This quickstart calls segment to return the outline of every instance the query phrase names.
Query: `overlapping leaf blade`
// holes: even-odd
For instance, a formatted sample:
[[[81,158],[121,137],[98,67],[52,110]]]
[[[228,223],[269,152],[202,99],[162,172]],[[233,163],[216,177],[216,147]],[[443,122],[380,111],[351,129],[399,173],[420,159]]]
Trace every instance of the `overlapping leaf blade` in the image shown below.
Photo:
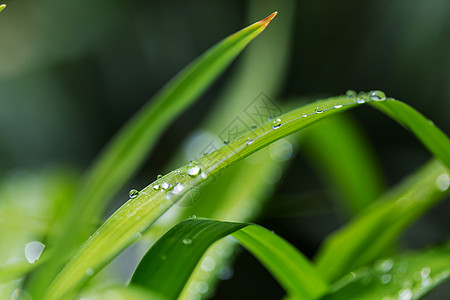
[[[246,223],[237,223],[191,219],[182,222],[173,228],[159,240],[149,251],[141,262],[132,279],[131,283],[145,286],[171,299],[176,299],[205,251],[216,241],[230,234],[236,237],[240,243],[259,259],[290,295],[294,295],[298,299],[308,299],[317,298],[325,293],[328,288],[318,273],[305,257],[298,252],[293,246],[275,234],[259,226]],[[164,281],[159,280],[164,277]]]
[[[209,50],[181,72],[158,93],[118,134],[105,149],[82,183],[69,219],[64,225],[61,235],[50,241],[50,245],[58,249],[56,257],[53,257],[46,269],[39,272],[31,279],[30,288],[33,294],[38,295],[42,293],[42,289],[52,280],[58,270],[67,258],[67,254],[80,245],[88,236],[92,229],[93,220],[97,220],[101,215],[104,208],[111,198],[124,184],[137,169],[169,124],[207,88],[245,47],[248,43],[264,30],[276,14],[276,12],[265,19],[247,27],[225,39]],[[70,236],[70,239],[66,239],[62,236]]]
[[[380,201],[367,208],[353,220],[328,238],[320,250],[317,257],[317,265],[322,274],[332,283],[347,272],[382,256],[388,247],[392,245],[405,228],[445,196],[448,192],[437,184],[442,176],[448,176],[446,168],[437,161],[433,160],[427,164],[420,170],[402,182],[399,186],[392,190]]]
[[[401,255],[397,257],[380,259],[371,265],[363,267],[348,274],[333,286],[333,291],[328,295],[323,298],[323,300],[354,299],[420,299],[434,288],[446,280],[450,279],[450,244],[442,246]]]
[[[86,275],[87,268],[97,271],[137,238],[137,234],[147,228],[169,208],[205,180],[205,178],[213,176],[225,168],[273,142],[295,131],[314,123],[327,116],[344,111],[360,104],[343,96],[316,102],[290,112],[280,117],[281,126],[273,128],[272,122],[264,124],[256,131],[257,137],[252,139],[245,135],[225,146],[200,159],[195,163],[202,171],[192,177],[187,175],[195,166],[185,166],[168,174],[147,187],[140,192],[139,196],[129,201],[113,214],[84,245],[77,254],[66,266],[49,288],[47,295],[49,299],[60,298],[73,292],[89,279]],[[434,142],[422,135],[423,142],[427,145]],[[168,186],[173,185],[173,190],[155,188],[162,186]],[[438,155],[450,156],[450,152],[440,151]],[[431,126],[430,130],[439,131],[439,129],[427,122]],[[366,102],[371,102],[367,94],[363,95]],[[448,138],[440,131],[441,138]],[[390,99],[385,101],[393,102],[397,100]],[[443,143],[444,147],[448,144],[448,140]]]

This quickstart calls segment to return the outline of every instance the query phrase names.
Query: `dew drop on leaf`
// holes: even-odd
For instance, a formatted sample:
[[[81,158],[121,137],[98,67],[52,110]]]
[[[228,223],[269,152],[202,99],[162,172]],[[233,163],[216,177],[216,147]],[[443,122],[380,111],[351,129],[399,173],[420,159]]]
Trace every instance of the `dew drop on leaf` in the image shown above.
[[[360,104],[364,104],[365,102],[366,101],[362,98],[358,97],[356,100],[357,103]]]
[[[192,239],[190,238],[184,238],[182,241],[183,244],[186,245],[190,245],[192,243]]]
[[[253,143],[255,141],[249,137],[248,137],[246,141],[246,144],[249,145]]]
[[[341,108],[344,106],[342,104],[336,103],[334,106],[334,108],[339,109],[337,108]]]
[[[442,191],[446,191],[449,188],[450,184],[450,179],[448,174],[444,173],[439,176],[436,183],[437,183],[437,187]]]
[[[170,188],[170,184],[166,182],[164,182],[161,184],[161,188],[164,190],[166,190]]]
[[[161,179],[163,176],[159,174],[158,176],[157,174],[157,179]]]
[[[198,164],[192,163],[188,166],[187,174],[191,176],[197,176],[201,170],[201,168]]]
[[[28,243],[27,243],[25,247],[25,256],[29,263],[35,263],[40,257],[45,247],[45,245],[39,242],[35,241],[32,242]]]
[[[386,96],[384,92],[377,90],[370,92],[370,94],[369,98],[374,101],[381,101],[386,100]]]
[[[346,93],[347,98],[352,99],[356,96],[356,91],[352,90],[348,90]]]
[[[129,197],[132,199],[136,198],[139,194],[139,192],[137,190],[133,189],[129,191]]]
[[[160,188],[160,186],[161,185],[157,184],[153,186],[154,191],[155,190],[159,190]]]
[[[322,107],[316,107],[315,112],[315,113],[319,114],[324,112],[322,111],[324,111]]]
[[[273,129],[277,129],[281,127],[281,119],[276,119],[278,120],[274,120],[272,126]]]

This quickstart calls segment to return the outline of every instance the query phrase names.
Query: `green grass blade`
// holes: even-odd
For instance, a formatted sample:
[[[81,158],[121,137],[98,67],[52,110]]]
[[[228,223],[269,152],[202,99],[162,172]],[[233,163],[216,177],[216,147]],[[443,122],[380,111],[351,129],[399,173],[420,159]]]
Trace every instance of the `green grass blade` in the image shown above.
[[[5,4],[1,4],[0,7],[0,12],[7,7],[6,6]]]
[[[142,190],[139,195],[127,202],[110,217],[86,242],[80,250],[64,268],[48,289],[47,299],[61,298],[65,295],[69,296],[89,280],[85,270],[92,269],[95,273],[131,243],[138,238],[138,233],[144,231],[174,204],[207,179],[219,174],[222,170],[273,142],[298,130],[308,126],[326,117],[359,105],[358,102],[345,96],[340,96],[312,103],[285,114],[278,120],[271,121],[202,158],[192,165],[185,166],[168,174]],[[366,102],[370,101],[365,93],[364,98]],[[433,126],[434,130],[440,130]],[[450,155],[450,151],[446,154]]]
[[[131,285],[127,287],[121,286],[113,286],[106,288],[100,290],[83,293],[82,294],[79,299],[87,299],[98,300],[102,299],[121,300],[168,300],[167,298],[154,292],[144,288],[137,286]]]
[[[321,299],[325,300],[352,299],[365,299],[369,300],[388,299],[420,299],[437,286],[450,278],[450,244],[443,246],[401,255],[401,256],[377,261],[372,265],[363,267],[345,276],[333,286],[333,292]]]
[[[265,19],[247,27],[223,40],[200,57],[181,72],[158,93],[119,133],[106,148],[83,182],[75,202],[71,217],[65,225],[64,237],[60,236],[55,245],[61,258],[53,258],[47,267],[36,275],[37,281],[31,291],[47,285],[51,281],[69,252],[79,246],[87,237],[92,229],[92,221],[100,217],[106,204],[113,195],[117,192],[136,170],[167,126],[210,85],[242,50],[252,40],[263,31],[276,14],[276,12]],[[70,235],[70,239],[64,238]]]
[[[448,187],[441,185],[442,180],[449,177],[446,168],[437,161],[432,161],[412,176],[403,181],[400,185],[391,191],[379,201],[366,209],[351,222],[329,237],[319,251],[316,261],[319,270],[331,283],[347,272],[382,256],[385,250],[393,244],[406,227],[432,207],[448,193]]]
[[[257,257],[276,278],[289,294],[295,295],[297,299],[307,299],[316,298],[324,294],[327,290],[327,286],[307,259],[287,242],[275,234],[259,226],[245,223],[236,223],[207,220],[199,220],[191,219],[183,222],[174,227],[155,244],[144,257],[130,282],[147,287],[170,299],[176,300],[196,265],[207,249],[216,241],[232,233],[244,247]],[[159,280],[164,277],[164,281]]]
[[[239,242],[257,257],[266,267],[272,275],[276,277],[281,285],[285,288],[289,295],[294,296],[295,299],[315,299],[321,296],[328,288],[324,280],[319,274],[312,264],[290,244],[286,241],[275,234],[259,226],[250,226],[233,234],[237,238]]]
[[[342,207],[344,212],[348,215],[352,216],[375,201],[379,197],[383,190],[383,182],[380,170],[376,162],[375,156],[372,152],[371,148],[358,128],[357,124],[349,118],[339,115],[320,122],[305,131],[303,138],[301,150],[305,153],[311,163],[324,180],[324,185],[330,185],[331,195]]]
[[[446,134],[440,130],[436,130],[437,128],[433,123],[433,122],[426,118],[412,107],[402,102],[391,99],[380,102],[371,102],[370,104],[401,124],[406,128],[412,131],[416,136],[428,149],[433,155],[444,163],[450,171],[450,141]]]

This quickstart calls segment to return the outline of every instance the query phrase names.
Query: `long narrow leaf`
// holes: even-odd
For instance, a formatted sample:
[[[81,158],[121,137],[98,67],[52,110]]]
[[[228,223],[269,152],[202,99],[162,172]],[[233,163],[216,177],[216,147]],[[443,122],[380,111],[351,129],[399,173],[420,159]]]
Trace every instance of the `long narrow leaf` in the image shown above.
[[[329,237],[320,250],[316,259],[319,270],[331,283],[347,272],[380,257],[383,253],[398,237],[406,227],[434,205],[448,193],[448,186],[439,185],[443,177],[448,178],[448,171],[437,161],[432,161],[389,193],[383,199],[363,211],[357,218]]]
[[[369,300],[388,299],[420,299],[437,286],[446,280],[450,279],[450,244],[443,246],[401,255],[398,257],[381,259],[377,261],[372,265],[363,267],[347,275],[333,286],[333,292],[321,299],[326,300],[351,299],[365,299]]]
[[[176,299],[183,288],[196,265],[207,249],[216,241],[232,233],[237,238],[239,242],[257,257],[275,277],[288,293],[299,299],[308,299],[317,298],[325,293],[328,287],[308,260],[287,242],[275,234],[259,226],[245,223],[236,223],[207,220],[199,220],[191,219],[183,222],[174,227],[157,242],[149,251],[139,265],[132,279],[131,283],[145,286],[170,299]],[[164,277],[164,281],[159,280]]]
[[[315,102],[285,114],[278,119],[266,123],[250,134],[243,136],[189,165],[183,167],[168,174],[145,188],[113,214],[84,245],[72,260],[65,267],[49,287],[47,294],[47,299],[62,298],[70,295],[90,279],[85,270],[97,271],[137,238],[139,233],[145,230],[175,203],[207,179],[217,174],[223,169],[275,141],[294,132],[318,121],[323,118],[346,110],[359,105],[357,101],[341,96]],[[438,153],[444,156],[450,156],[450,143],[445,135],[441,133],[440,137],[448,141],[441,143],[444,147],[449,147]],[[434,142],[425,136],[422,141],[427,145]],[[366,102],[370,102],[369,95],[365,94],[361,96]],[[435,132],[440,130],[436,127],[427,123]],[[392,102],[397,100],[384,100]]]
[[[200,57],[180,73],[159,92],[119,133],[105,149],[85,179],[82,183],[69,219],[62,231],[62,235],[72,237],[66,240],[63,236],[57,236],[54,247],[58,249],[58,256],[53,258],[44,270],[36,274],[30,288],[35,295],[42,293],[41,289],[46,286],[54,277],[69,253],[86,239],[92,229],[91,225],[93,220],[100,217],[105,206],[111,198],[123,185],[137,169],[152,148],[159,137],[173,120],[192,103],[250,42],[264,30],[277,13],[273,13],[263,20],[255,23],[223,40]]]

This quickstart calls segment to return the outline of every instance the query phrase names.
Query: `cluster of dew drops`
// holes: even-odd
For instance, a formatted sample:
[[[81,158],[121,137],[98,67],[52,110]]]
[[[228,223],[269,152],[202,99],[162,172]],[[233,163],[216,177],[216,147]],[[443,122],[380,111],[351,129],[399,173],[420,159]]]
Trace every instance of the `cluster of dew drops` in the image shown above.
[[[170,192],[166,195],[166,199],[170,200],[174,196],[178,194],[184,190],[184,185],[179,182],[173,184],[166,181],[159,183],[155,183],[152,187],[153,190],[158,191],[163,191]],[[187,169],[186,174],[190,177],[196,177],[199,175],[204,181],[208,177],[206,172],[202,172],[200,165],[193,161],[191,161]],[[129,193],[130,200],[139,196],[139,191],[132,189]],[[163,179],[162,175],[158,175],[157,180]],[[179,170],[174,171],[178,174],[182,172]],[[185,176],[187,175],[182,175]]]
[[[332,108],[324,109],[321,107],[316,107],[313,113],[309,114],[304,113],[301,117],[303,118],[315,114],[319,114],[332,109],[338,109],[348,105],[365,103],[367,101],[361,94],[357,94],[354,90],[349,90],[345,93],[348,99],[353,99],[354,101],[344,104],[336,103]],[[168,200],[173,196],[181,192],[184,188],[183,184],[179,183],[172,184],[165,181],[153,185],[153,190],[171,191],[165,196]],[[199,174],[203,180],[207,178],[207,173],[201,171],[201,167],[193,161],[188,165],[187,174],[191,177],[195,177]],[[387,99],[385,93],[379,90],[374,90],[369,93],[368,101],[382,101]],[[272,129],[276,130],[282,127],[282,119],[278,118],[272,121]],[[134,199],[139,195],[139,191],[132,189],[129,193],[130,199]],[[256,139],[248,137],[244,145],[251,145]],[[227,139],[226,138],[223,142],[225,146],[231,142]],[[163,175],[158,175],[157,180],[161,179]],[[258,126],[254,125],[250,129],[254,129]],[[180,169],[175,172],[180,172]]]
[[[386,100],[386,96],[384,92],[379,90],[375,90],[370,92],[368,98],[363,95],[362,93],[358,94],[353,90],[347,90],[346,95],[349,100],[353,100],[352,102],[344,103],[346,104],[337,103],[333,106],[327,109],[320,107],[316,107],[313,113],[308,114],[304,112],[301,117],[302,118],[317,114],[320,114],[326,111],[342,108],[342,107],[355,104],[361,104],[372,101],[382,101]],[[275,130],[281,128],[283,124],[281,118],[276,118],[278,119],[272,121],[272,129]],[[249,137],[246,141],[246,145],[251,145],[255,140]],[[228,144],[230,140],[224,140],[224,144]]]

